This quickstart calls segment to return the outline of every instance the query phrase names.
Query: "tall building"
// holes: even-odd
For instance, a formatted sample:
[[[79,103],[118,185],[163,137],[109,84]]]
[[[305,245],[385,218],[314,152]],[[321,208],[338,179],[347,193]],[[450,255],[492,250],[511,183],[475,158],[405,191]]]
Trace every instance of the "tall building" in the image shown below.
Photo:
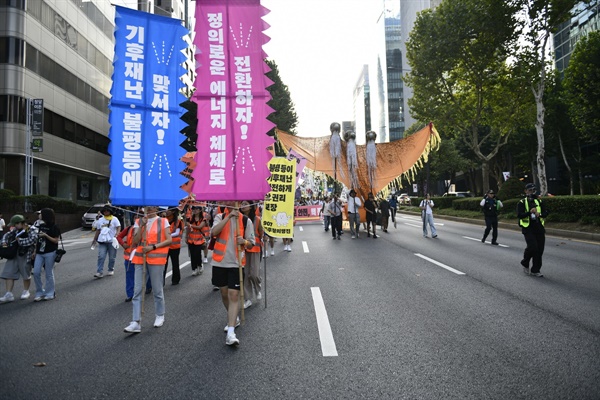
[[[572,11],[572,16],[570,20],[560,24],[553,38],[555,65],[556,69],[562,74],[567,67],[572,53],[578,40],[591,32],[600,30],[600,1],[595,1],[590,4],[586,4],[582,2],[576,5]]]
[[[404,75],[410,72],[410,66],[406,58],[406,43],[413,28],[418,13],[426,9],[437,7],[441,2],[441,0],[399,0],[400,4],[401,36],[401,46],[400,50],[402,55],[402,74]],[[411,87],[405,86],[403,89],[403,106],[402,110],[404,117],[404,124],[407,129],[417,121],[410,115],[410,110],[408,105],[408,101],[412,96],[413,92]]]
[[[115,0],[111,2],[103,0],[12,0],[0,2],[0,188],[10,189],[19,194],[25,194],[26,148],[26,99],[43,99],[43,151],[33,153],[33,193],[84,203],[106,201],[109,194],[108,106],[112,81],[114,45],[114,4],[135,8],[139,5],[157,6],[170,11],[172,16],[183,19],[185,15],[184,0],[161,1]],[[193,71],[186,79],[193,79]]]
[[[354,89],[353,96],[353,109],[355,130],[357,137],[357,144],[366,144],[366,132],[371,130],[371,118],[370,95],[368,65],[364,65],[362,69]]]

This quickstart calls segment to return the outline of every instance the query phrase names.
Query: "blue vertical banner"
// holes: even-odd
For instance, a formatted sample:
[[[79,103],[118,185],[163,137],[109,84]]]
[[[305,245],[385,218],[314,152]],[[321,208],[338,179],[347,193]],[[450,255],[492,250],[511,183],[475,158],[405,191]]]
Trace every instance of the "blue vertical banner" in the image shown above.
[[[182,38],[189,33],[180,20],[146,13],[123,7],[116,6],[114,72],[111,92],[109,145],[111,178],[111,202],[115,205],[177,205],[180,199],[188,195],[179,187],[185,183],[185,178],[180,174],[186,166],[180,159],[186,152],[179,144],[186,138],[180,132],[186,124],[180,118],[186,110],[179,106],[186,99],[180,92],[184,84],[180,78],[186,71],[183,64],[187,58],[182,51],[188,46]]]

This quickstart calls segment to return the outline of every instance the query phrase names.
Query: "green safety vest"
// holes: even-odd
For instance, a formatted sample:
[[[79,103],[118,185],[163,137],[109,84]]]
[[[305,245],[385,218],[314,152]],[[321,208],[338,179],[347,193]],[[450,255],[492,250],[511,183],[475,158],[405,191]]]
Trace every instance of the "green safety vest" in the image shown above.
[[[527,228],[530,224],[530,216],[524,218],[519,220],[519,225],[524,228]],[[529,203],[527,198],[521,201],[524,201],[526,211],[529,212]],[[537,198],[534,201],[536,205],[536,206],[541,212],[541,205]],[[544,225],[544,218],[539,217],[539,219],[542,225],[543,227]]]

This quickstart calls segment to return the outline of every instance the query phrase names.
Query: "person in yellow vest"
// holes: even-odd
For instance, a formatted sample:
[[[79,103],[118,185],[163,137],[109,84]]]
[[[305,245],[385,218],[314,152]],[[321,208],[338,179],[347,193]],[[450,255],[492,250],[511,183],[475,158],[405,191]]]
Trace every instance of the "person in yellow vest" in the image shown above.
[[[542,257],[545,245],[545,230],[544,225],[548,212],[544,206],[540,197],[535,195],[536,189],[534,183],[528,183],[525,188],[526,197],[517,204],[517,215],[527,246],[524,252],[523,260],[521,262],[525,274],[537,277],[544,277],[540,271],[542,264]],[[530,271],[529,264],[533,258],[533,262]]]
[[[253,248],[255,243],[254,227],[251,221],[240,213],[236,206],[236,202],[223,202],[226,207],[224,212],[215,214],[213,226],[211,230],[211,236],[216,237],[215,245],[212,254],[212,284],[220,290],[222,301],[227,311],[228,323],[225,328],[226,334],[226,345],[231,346],[238,345],[239,341],[235,334],[235,327],[239,325],[239,301],[240,279],[238,269],[238,256],[242,265],[245,265],[244,251]]]
[[[134,235],[133,244],[135,248],[132,262],[135,266],[134,293],[132,302],[133,308],[133,320],[124,330],[129,333],[141,333],[141,305],[143,270],[145,266],[153,283],[153,291],[156,317],[153,327],[161,327],[164,323],[165,306],[163,286],[157,283],[163,278],[163,269],[166,262],[169,249],[172,241],[170,233],[170,224],[166,218],[162,218],[157,215],[158,207],[154,206],[145,206],[145,216],[134,223]]]
[[[186,226],[188,248],[190,252],[190,261],[193,276],[197,276],[203,273],[204,269],[202,261],[202,251],[206,249],[206,244],[205,229],[210,233],[210,228],[200,206],[193,206],[192,211],[191,218],[188,219]]]
[[[261,289],[260,268],[260,262],[261,258],[263,230],[261,220],[256,211],[256,205],[248,201],[242,201],[240,211],[254,224],[255,243],[251,249],[246,249],[246,264],[245,269],[246,271],[244,283],[245,295],[244,309],[252,306],[252,298],[258,301],[262,299]]]
[[[166,217],[170,224],[170,232],[172,241],[169,247],[167,261],[164,266],[163,279],[163,284],[164,286],[168,267],[168,259],[171,258],[172,268],[172,285],[178,285],[181,279],[179,264],[179,258],[181,247],[181,237],[183,233],[183,223],[179,217],[179,210],[176,208],[172,209],[165,210]]]

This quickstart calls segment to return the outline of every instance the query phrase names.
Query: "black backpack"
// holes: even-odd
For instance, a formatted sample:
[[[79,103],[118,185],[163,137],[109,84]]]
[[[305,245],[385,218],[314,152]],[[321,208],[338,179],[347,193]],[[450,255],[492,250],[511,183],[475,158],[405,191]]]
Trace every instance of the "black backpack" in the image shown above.
[[[0,258],[8,259],[12,259],[16,257],[18,253],[19,244],[17,239],[14,233],[10,232],[11,233],[7,233],[0,248]]]

